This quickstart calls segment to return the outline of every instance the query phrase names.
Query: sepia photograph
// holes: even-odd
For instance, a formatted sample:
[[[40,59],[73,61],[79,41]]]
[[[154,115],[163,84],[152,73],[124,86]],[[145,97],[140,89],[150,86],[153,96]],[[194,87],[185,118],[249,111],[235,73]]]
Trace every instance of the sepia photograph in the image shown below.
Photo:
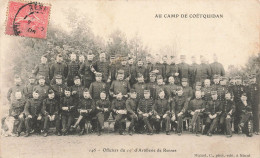
[[[62,158],[137,157],[218,158],[260,158],[259,118],[260,112],[260,0],[161,0],[113,0],[109,1],[101,0],[0,0],[0,7],[0,117],[0,158]]]

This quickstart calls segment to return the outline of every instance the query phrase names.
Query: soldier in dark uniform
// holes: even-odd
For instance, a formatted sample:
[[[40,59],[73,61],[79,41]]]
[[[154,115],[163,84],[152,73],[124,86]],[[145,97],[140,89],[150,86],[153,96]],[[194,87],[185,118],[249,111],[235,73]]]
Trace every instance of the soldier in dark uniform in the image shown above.
[[[214,75],[213,78],[213,84],[211,86],[213,91],[218,91],[219,87],[220,87],[219,82],[220,84],[220,76],[218,75]]]
[[[79,64],[76,60],[77,58],[76,54],[72,53],[70,56],[70,58],[71,62],[68,65],[68,71],[67,82],[67,86],[69,86],[69,87],[74,85],[74,78],[75,76],[79,76],[79,69],[80,65]]]
[[[220,101],[225,101],[225,95],[227,91],[231,94],[231,97],[233,97],[232,90],[228,87],[226,83],[227,83],[227,78],[225,77],[221,77],[220,80],[220,85],[218,89],[217,88],[218,98]]]
[[[12,87],[8,90],[7,97],[8,100],[11,104],[14,99],[15,101],[15,92],[20,92],[22,93],[22,97],[23,99],[25,94],[24,91],[24,87],[20,84],[22,84],[21,81],[22,83],[20,76],[16,75],[15,76],[14,78],[15,86]]]
[[[108,95],[108,91],[107,84],[103,82],[102,77],[102,73],[98,72],[96,72],[95,75],[96,76],[95,79],[96,81],[91,83],[89,90],[90,92],[91,97],[96,101],[100,99],[100,93],[104,91],[106,94],[107,95]]]
[[[106,59],[106,55],[103,51],[99,56],[99,60],[96,61],[93,65],[96,71],[102,73],[103,77],[102,78],[102,82],[107,83],[109,76],[109,61],[108,63]]]
[[[59,54],[58,56],[57,54],[56,61],[51,67],[50,72],[50,74],[51,78],[49,79],[51,79],[57,75],[59,74],[60,75],[64,78],[67,78],[68,73],[68,69],[67,64],[63,62],[63,58],[61,54]]]
[[[49,90],[48,93],[48,98],[44,99],[43,102],[42,112],[44,119],[44,125],[43,129],[44,133],[44,137],[46,137],[48,134],[48,132],[50,124],[51,121],[55,121],[56,131],[57,135],[60,136],[61,134],[60,123],[60,119],[61,121],[59,114],[60,108],[58,102],[55,98],[55,95],[53,90]]]
[[[225,99],[226,100],[222,101],[222,113],[220,117],[220,126],[219,124],[221,131],[222,132],[226,132],[227,137],[232,137],[232,133],[231,124],[232,116],[235,111],[235,105],[233,101],[230,99],[232,99],[231,97],[231,93],[227,91],[225,94]]]
[[[167,61],[168,59],[167,55],[166,55],[162,57],[162,63],[164,71],[163,70],[163,75],[162,75],[165,83],[167,83],[166,69],[169,65],[168,65]]]
[[[143,74],[139,73],[137,75],[137,81],[138,81],[137,83],[133,85],[133,90],[134,88],[137,94],[137,101],[138,101],[144,97],[144,89],[147,89],[147,86],[145,82],[144,83],[144,79]]]
[[[36,89],[33,93],[33,98],[27,101],[24,111],[25,111],[25,115],[26,117],[24,121],[25,121],[26,132],[25,137],[28,137],[31,131],[33,131],[39,134],[40,134],[42,127],[42,116],[41,112],[42,106],[42,101],[38,98],[40,98],[40,95],[38,91]]]
[[[156,77],[155,73],[151,72],[150,71],[149,77],[150,75],[149,80],[149,82],[147,84],[147,89],[150,90],[150,95],[152,98],[156,96],[155,91],[156,93],[157,82],[156,81]]]
[[[252,111],[252,107],[250,103],[247,99],[247,94],[245,93],[244,92],[241,96],[241,101],[237,107],[238,110],[241,111],[240,114],[240,118],[241,118],[239,122],[238,129],[239,134],[242,134],[242,132],[247,133],[245,134],[249,137],[252,137],[253,130],[252,129],[252,122],[253,116]]]
[[[111,108],[113,116],[114,116],[115,120],[115,126],[118,127],[119,133],[120,135],[124,135],[124,131],[125,129],[123,128],[123,124],[124,124],[127,113],[126,107],[125,100],[123,100],[123,96],[122,93],[118,93],[116,96],[116,99],[113,100]]]
[[[154,102],[152,98],[150,98],[150,90],[144,90],[144,99],[142,99],[139,101],[137,110],[138,116],[138,122],[137,127],[139,128],[136,128],[137,132],[141,133],[143,132],[144,124],[146,127],[148,136],[153,134],[153,122],[152,118],[153,112],[153,108]]]
[[[164,65],[160,63],[161,58],[160,58],[159,54],[156,54],[156,58],[155,56],[156,62],[153,67],[153,71],[157,76],[161,75],[164,80],[165,74],[165,69]]]
[[[180,84],[179,73],[177,64],[175,63],[176,61],[175,56],[171,56],[170,64],[168,65],[167,66],[165,71],[167,79],[169,79],[170,76],[174,77],[175,81],[175,84]]]
[[[138,59],[137,65],[135,71],[135,75],[133,76],[136,76],[136,79],[138,74],[143,74],[144,75],[143,78],[144,76],[144,81],[148,80],[147,79],[147,76],[145,75],[146,73],[146,67],[145,69],[144,64],[142,60],[143,59]]]
[[[182,133],[183,119],[185,115],[188,108],[189,101],[183,94],[183,88],[179,86],[177,89],[177,96],[173,98],[173,100],[171,102],[172,121],[176,119],[177,121],[177,131],[178,135],[181,135]],[[176,117],[175,118],[175,119],[172,118]]]
[[[64,92],[65,96],[61,99],[60,104],[61,110],[62,126],[62,133],[63,135],[67,135],[69,131],[71,126],[74,119],[74,114],[77,108],[74,104],[73,99],[71,96],[71,89],[68,87],[67,86],[64,90]]]
[[[41,63],[35,67],[33,71],[32,72],[38,80],[39,76],[44,76],[46,80],[46,84],[50,84],[51,77],[50,74],[51,76],[50,72],[51,74],[50,70],[50,66],[47,62],[47,60],[46,56],[42,56],[41,59]]]
[[[133,58],[130,57],[128,61],[128,63],[130,71],[130,78],[129,82],[131,87],[136,83],[136,78],[135,73],[136,65],[134,63]]]
[[[217,75],[221,76],[225,76],[225,72],[224,68],[222,64],[218,62],[218,58],[216,54],[214,54],[213,58],[214,62],[210,64],[211,72],[212,73],[211,76]]]
[[[92,98],[90,94],[88,89],[86,88],[85,88],[82,94],[84,96],[80,98],[79,99],[77,108],[80,114],[80,115],[76,122],[72,128],[76,129],[78,125],[80,127],[80,131],[79,135],[83,135],[85,132],[85,124],[88,119],[91,123],[93,126],[94,122],[93,123],[92,119],[95,114],[95,102]]]
[[[124,80],[124,71],[122,70],[118,70],[117,76],[117,80],[115,80],[113,81],[109,90],[110,95],[114,98],[120,93],[121,93],[121,94],[124,98],[125,100],[128,96],[128,93],[130,89],[130,85],[128,81]]]
[[[121,64],[117,67],[117,71],[121,69],[122,70],[124,70],[124,79],[127,81],[129,81],[131,77],[130,74],[131,76],[130,71],[130,69],[128,65],[127,64],[128,59],[127,58],[129,57],[122,57],[122,59]]]
[[[190,66],[185,62],[186,58],[186,57],[185,55],[181,55],[180,57],[181,63],[178,64],[178,69],[179,67],[178,71],[180,79],[181,80],[184,78],[188,79],[190,75]]]
[[[25,99],[22,98],[22,92],[17,92],[19,91],[15,92],[15,99],[11,104],[9,111],[9,116],[11,116],[15,118],[15,120],[13,132],[15,135],[16,133],[18,138],[19,137],[22,130],[24,124],[23,123],[25,122],[21,121],[24,119],[24,108],[26,103]]]
[[[203,100],[207,101],[206,102],[210,101],[212,97],[211,98],[211,93],[212,89],[210,85],[210,83],[211,83],[209,79],[205,79],[204,83],[204,87],[202,89],[202,96]]]
[[[169,100],[170,100],[176,95],[177,85],[175,83],[175,78],[173,76],[169,76],[168,81],[168,83],[165,87],[166,98]]]
[[[156,133],[159,133],[161,129],[161,122],[162,120],[164,125],[165,123],[166,131],[166,135],[170,135],[170,106],[168,101],[165,97],[165,93],[164,91],[160,91],[158,95],[159,95],[158,99],[155,100],[154,107],[153,106],[154,111],[153,120],[155,120],[154,124],[155,124]]]
[[[91,50],[88,54],[87,59],[87,61],[80,66],[79,73],[80,74],[82,79],[83,79],[84,87],[89,88],[90,84],[94,81],[94,74],[95,70],[93,66],[93,61],[92,63],[94,56],[92,53],[92,52]]]
[[[201,64],[198,66],[197,67],[194,74],[194,81],[197,82],[202,82],[206,79],[211,79],[211,71],[210,67],[206,62],[206,60],[204,56],[201,56],[200,59],[201,60]]]
[[[96,113],[95,111],[97,117],[98,123],[97,127],[98,131],[98,135],[100,136],[102,131],[104,128],[104,121],[108,120],[109,116],[110,116],[111,108],[111,104],[108,98],[107,97],[107,93],[104,91],[103,90],[100,94],[100,100],[97,101],[95,105],[95,109]]]
[[[144,78],[148,79],[144,82],[149,83],[150,82],[149,77],[150,77],[150,73],[153,69],[153,65],[151,61],[151,56],[149,53],[146,57],[146,67],[145,65],[146,71],[146,75],[145,73],[146,77]]]
[[[217,99],[217,92],[215,91],[213,91],[211,92],[212,96],[212,100],[208,102],[207,101],[206,112],[208,115],[208,116],[206,120],[205,130],[204,128],[203,134],[206,134],[206,132],[208,136],[212,136],[212,134],[216,128],[217,127],[220,116],[221,113],[223,109],[222,106],[221,102]]]
[[[196,97],[195,93],[197,92],[195,91],[200,91],[202,93],[201,91],[202,89],[201,85],[202,86],[201,82],[196,82],[194,86],[195,86],[193,90],[193,95],[191,99],[195,99]],[[201,95],[203,94],[199,94]],[[201,96],[201,97],[202,97],[203,96]]]
[[[65,86],[63,82],[62,76],[60,75],[56,75],[52,81],[51,84],[51,88],[54,92],[55,94],[55,98],[57,101],[59,105],[61,99],[64,95],[64,92]]]
[[[85,57],[82,53],[80,56],[79,54],[79,65],[82,65],[85,61]]]
[[[130,122],[131,121],[129,128],[129,135],[133,136],[132,135],[137,121],[138,116],[137,118],[137,99],[136,101],[137,94],[135,90],[136,89],[131,89],[130,92],[130,96],[126,101],[127,118]]]
[[[195,87],[195,82],[196,84],[195,78],[195,74],[197,67],[198,69],[199,64],[197,64],[196,59],[196,57],[194,56],[191,57],[192,63],[190,66],[190,70],[189,79],[190,83],[189,81],[191,87]]]
[[[255,134],[258,135],[259,135],[259,85],[257,85],[256,80],[256,76],[257,75],[253,74],[251,75],[250,76],[250,82],[248,94],[248,100],[251,104],[252,105],[253,119],[253,129]]]
[[[195,93],[195,98],[190,101],[189,104],[188,111],[192,117],[192,119],[190,123],[189,128],[190,130],[194,129],[193,130],[196,134],[198,137],[200,130],[200,126],[201,118],[203,117],[203,113],[205,110],[206,106],[205,101],[201,99],[201,92],[200,90],[196,90]]]
[[[111,83],[115,80],[116,80],[116,76],[117,66],[117,62],[115,58],[115,55],[113,54],[111,54],[110,57],[109,72],[108,82],[112,82]]]
[[[25,98],[28,99],[32,98],[33,89],[36,85],[35,77],[32,75],[30,76],[29,77],[29,82],[24,88]]]
[[[165,83],[163,81],[163,77],[160,75],[158,75],[157,78],[157,83],[154,96],[150,96],[154,99],[155,99],[159,98],[159,92],[161,91],[165,91]]]
[[[192,98],[193,94],[193,90],[192,89],[188,84],[188,79],[186,78],[182,78],[182,84],[181,82],[183,89],[183,95],[186,99],[190,100]]]
[[[241,96],[246,90],[244,86],[242,84],[242,80],[241,76],[236,76],[235,79],[235,84],[232,89],[232,90],[234,97],[234,101],[236,108],[236,110],[234,114],[234,130],[237,134],[238,130],[238,125],[240,121],[241,112],[242,112],[238,106],[241,105]]]
[[[43,101],[43,99],[47,98],[48,91],[50,88],[49,86],[45,84],[45,77],[43,76],[39,76],[39,85],[36,85],[33,89],[33,91],[38,91],[39,95],[39,100]]]

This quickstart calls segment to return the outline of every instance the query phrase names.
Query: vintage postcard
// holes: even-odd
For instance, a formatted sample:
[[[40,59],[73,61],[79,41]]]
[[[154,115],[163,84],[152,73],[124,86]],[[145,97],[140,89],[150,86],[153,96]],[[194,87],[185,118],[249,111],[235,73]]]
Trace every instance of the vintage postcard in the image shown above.
[[[110,1],[100,0],[0,0],[0,93],[0,116],[1,120],[0,143],[0,158],[36,158],[137,157],[215,158],[260,158],[259,118],[260,114],[260,1],[256,0],[160,0],[139,1],[117,0]]]

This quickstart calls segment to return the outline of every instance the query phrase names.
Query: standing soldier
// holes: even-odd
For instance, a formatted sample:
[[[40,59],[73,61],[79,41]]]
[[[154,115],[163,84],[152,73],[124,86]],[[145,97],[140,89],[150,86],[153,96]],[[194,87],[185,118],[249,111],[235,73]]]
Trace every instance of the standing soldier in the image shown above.
[[[137,83],[133,85],[133,90],[134,88],[137,94],[137,101],[138,101],[144,97],[144,89],[147,89],[147,86],[145,82],[144,83],[144,79],[143,74],[139,73],[137,75],[137,81],[138,81]]]
[[[163,81],[163,77],[160,75],[158,75],[157,78],[157,84],[155,90],[154,96],[150,96],[154,99],[160,98],[159,97],[159,92],[161,91],[165,91],[165,83]]]
[[[138,74],[143,74],[144,75],[143,78],[144,76],[144,81],[148,80],[147,79],[146,77],[148,77],[144,74],[146,74],[146,67],[145,69],[144,64],[142,60],[143,59],[139,59],[137,63],[137,65],[135,71],[135,75],[133,75],[137,77]]]
[[[129,128],[129,135],[133,136],[132,135],[137,121],[137,117],[138,119],[136,112],[137,114],[137,101],[136,99],[137,95],[135,90],[133,89],[131,89],[130,92],[130,99],[129,97],[126,101],[127,117],[128,120],[131,121]]]
[[[204,87],[202,88],[202,92],[203,100],[207,101],[206,102],[206,103],[211,100],[211,93],[212,89],[210,85],[210,83],[211,83],[209,79],[205,79],[204,83]]]
[[[179,78],[178,67],[176,63],[176,59],[175,56],[171,56],[170,64],[168,66],[167,64],[166,71],[166,76],[168,80],[170,76],[174,77],[175,81],[175,84],[179,84],[180,82]]]
[[[95,70],[93,66],[93,61],[92,63],[94,56],[92,53],[92,51],[89,51],[87,57],[87,61],[80,66],[79,73],[82,77],[81,77],[84,81],[83,80],[84,86],[85,88],[89,88],[90,84],[94,81],[94,74]]]
[[[128,65],[127,64],[127,60],[128,62],[127,57],[123,57],[120,65],[117,69],[117,70],[122,69],[120,70],[124,70],[124,79],[127,81],[129,81],[131,76],[130,75],[130,70]]]
[[[172,121],[175,121],[176,118],[177,122],[177,132],[179,136],[182,134],[183,124],[183,119],[185,115],[187,108],[188,110],[188,105],[189,101],[183,94],[183,89],[182,87],[178,87],[177,90],[177,95],[171,102],[171,111],[173,116],[172,117]]]
[[[149,79],[150,73],[153,69],[153,65],[151,61],[151,56],[149,53],[146,57],[146,75],[145,73],[146,77],[144,78],[148,79],[144,82],[149,83],[150,81]]]
[[[73,53],[70,55],[70,59],[71,61],[68,65],[68,71],[67,82],[67,86],[69,86],[69,87],[74,85],[74,78],[75,76],[79,76],[78,71],[79,73],[79,68],[80,66],[78,62],[76,61],[77,57],[75,53]]]
[[[48,134],[49,126],[50,126],[50,122],[55,121],[56,130],[56,134],[59,136],[61,135],[60,126],[60,118],[59,114],[60,108],[58,102],[55,98],[55,95],[53,90],[49,90],[48,93],[48,98],[44,99],[43,102],[42,113],[44,116],[44,126],[43,130],[44,132],[44,136],[45,138]]]
[[[186,57],[185,55],[181,55],[180,57],[181,63],[178,64],[178,68],[180,69],[178,69],[180,80],[182,80],[184,78],[188,79],[190,75],[189,76],[190,72],[190,68],[189,65],[185,62],[186,58]]]
[[[195,72],[197,68],[199,65],[198,63],[197,65],[196,58],[197,57],[193,56],[191,58],[192,64],[190,66],[190,75],[189,73],[190,77],[189,75],[190,86],[193,87],[194,87],[196,82],[195,81]]]
[[[256,75],[254,74],[253,73],[250,77],[250,82],[248,96],[248,100],[251,104],[252,105],[253,117],[253,129],[255,134],[258,135],[259,135],[259,88],[256,82]]]
[[[33,89],[36,85],[35,77],[32,75],[30,76],[29,77],[29,82],[24,88],[25,98],[28,99],[32,98]]]
[[[49,79],[51,79],[57,75],[59,74],[60,75],[64,78],[67,78],[68,70],[67,64],[63,62],[63,58],[61,54],[59,54],[58,56],[57,54],[56,61],[51,67],[50,73],[51,75],[50,74],[51,78]]]
[[[116,96],[116,99],[113,100],[111,110],[112,108],[113,115],[115,119],[115,126],[117,126],[119,130],[119,134],[122,135],[124,135],[124,131],[123,124],[125,121],[126,116],[127,112],[126,107],[125,100],[121,99],[123,98],[122,93],[118,93]]]
[[[212,74],[210,75],[214,76],[215,74],[221,76],[225,76],[225,72],[224,68],[222,64],[218,62],[218,58],[216,54],[214,54],[213,57],[214,62],[210,64],[211,72]]]
[[[96,81],[91,83],[89,90],[90,94],[93,100],[94,99],[96,101],[98,101],[100,98],[100,94],[101,92],[105,92],[107,96],[108,94],[107,84],[103,82],[102,77],[102,73],[98,72],[96,72],[95,75],[96,75],[95,79]]]
[[[201,64],[198,66],[197,67],[194,73],[194,81],[197,82],[202,82],[206,79],[211,79],[211,71],[210,67],[206,62],[206,60],[204,56],[200,56]]]
[[[50,88],[49,86],[45,84],[45,77],[43,76],[39,76],[39,85],[36,85],[33,89],[33,91],[37,91],[39,95],[39,100],[43,101],[43,99],[47,98],[48,92],[48,91]]]
[[[169,65],[168,65],[167,61],[168,59],[166,54],[165,56],[163,56],[162,60],[163,70],[163,74],[162,74],[165,84],[167,82],[166,69]]]
[[[242,84],[242,80],[241,76],[236,76],[235,79],[235,84],[232,89],[232,90],[234,97],[234,101],[236,108],[236,110],[234,114],[234,130],[237,134],[238,130],[238,125],[240,121],[241,112],[242,112],[239,107],[240,104],[241,106],[241,95],[245,92],[245,88]]]
[[[134,78],[136,78],[135,74],[136,64],[135,66],[134,61],[132,57],[130,57],[128,61],[128,63],[130,71],[130,78],[129,82],[131,87],[135,84],[136,79]]]
[[[221,101],[225,101],[225,93],[228,91],[230,93],[231,97],[233,96],[232,91],[226,84],[227,82],[227,78],[225,77],[221,77],[220,80],[220,85],[217,91],[218,95],[218,99]]]
[[[150,71],[149,77],[150,75],[149,80],[149,82],[147,84],[147,88],[149,91],[151,97],[153,100],[156,95],[155,93],[156,93],[157,82],[156,81],[156,77],[155,73],[151,72]]]
[[[35,76],[37,78],[39,78],[39,76],[44,76],[46,79],[46,84],[50,84],[51,77],[50,74],[51,76],[50,71],[50,66],[47,62],[47,60],[46,56],[42,56],[41,58],[41,62],[40,64],[36,66],[32,72]]]
[[[111,83],[115,80],[116,80],[116,76],[117,66],[117,62],[115,58],[115,55],[113,54],[111,54],[110,57],[109,72],[108,82],[112,82]]]
[[[188,79],[186,78],[182,78],[182,84],[181,82],[183,89],[183,95],[186,99],[190,100],[192,98],[193,94],[193,90],[192,89],[188,84]]]
[[[212,100],[208,102],[207,101],[206,112],[208,115],[206,122],[205,128],[203,132],[203,134],[206,134],[206,132],[208,136],[212,136],[212,134],[216,128],[217,127],[220,116],[220,115],[222,112],[222,106],[221,102],[217,99],[217,92],[215,91],[213,91],[211,92],[212,96]]]
[[[55,98],[57,101],[59,105],[61,98],[64,96],[64,92],[65,86],[63,82],[62,76],[60,75],[56,75],[54,78],[54,80],[52,80],[51,88],[54,92],[55,94]]]
[[[166,128],[166,135],[170,135],[169,130],[170,132],[170,106],[168,101],[165,97],[165,92],[160,90],[158,99],[156,99],[154,105],[153,110],[154,108],[154,113],[153,117],[155,121],[156,134],[157,133],[159,133],[161,128],[161,124],[162,120]]]
[[[142,133],[145,124],[147,132],[148,135],[152,135],[153,133],[153,122],[152,118],[153,112],[153,108],[154,102],[152,98],[150,98],[150,90],[144,90],[144,99],[141,99],[138,104],[137,110],[138,116],[137,132]]]
[[[20,92],[22,93],[22,97],[24,97],[25,93],[24,95],[24,88],[21,84],[22,81],[21,80],[20,76],[16,75],[15,74],[14,80],[15,86],[10,88],[8,91],[7,96],[7,98],[10,103],[15,100],[15,94],[16,92]]]
[[[202,89],[201,85],[202,86],[201,82],[197,82],[196,81],[195,86],[193,90],[193,95],[191,99],[197,98],[196,97],[196,93],[195,95],[196,91],[200,91],[202,93],[201,91]],[[203,97],[201,96],[200,96],[201,98]],[[200,93],[200,95],[201,95],[201,94]]]
[[[113,81],[109,90],[110,95],[114,98],[119,94],[121,93],[122,97],[126,98],[128,97],[128,93],[130,89],[130,85],[128,81],[124,80],[124,71],[122,70],[118,70],[117,76],[117,80],[115,80]]]
[[[222,131],[222,132],[226,131],[227,138],[228,137],[232,137],[232,133],[231,124],[232,116],[235,111],[235,105],[233,101],[231,99],[231,93],[227,91],[225,94],[225,99],[226,100],[222,101],[222,113],[220,117],[220,128]]]
[[[107,83],[109,76],[109,64],[106,59],[106,53],[102,52],[101,54],[100,52],[99,58],[100,59],[96,61],[93,65],[96,71],[102,73],[103,76],[102,81],[105,83]]]
[[[173,76],[169,76],[168,81],[169,82],[165,87],[166,98],[170,101],[176,94],[177,86],[175,83],[175,80]]]
[[[159,54],[156,54],[156,58],[155,56],[156,62],[153,67],[153,71],[156,75],[160,76],[159,75],[163,77],[165,73],[164,74],[165,70],[163,64],[160,63],[161,58],[160,58]]]

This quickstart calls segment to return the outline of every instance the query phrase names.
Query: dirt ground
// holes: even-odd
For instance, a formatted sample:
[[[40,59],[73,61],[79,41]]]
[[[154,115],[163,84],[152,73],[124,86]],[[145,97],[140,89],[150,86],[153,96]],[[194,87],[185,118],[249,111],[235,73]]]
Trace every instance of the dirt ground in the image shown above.
[[[179,158],[183,157],[187,158],[206,157],[241,157],[260,158],[260,135],[249,138],[244,135],[235,135],[231,138],[226,138],[225,136],[217,135],[211,137],[205,136],[199,136],[199,137],[189,133],[185,133],[181,136],[174,134],[168,136],[164,134],[156,134],[152,136],[137,134],[132,136],[126,135],[122,136],[114,133],[107,133],[100,136],[95,135],[97,134],[89,134],[81,136],[76,135],[62,136],[51,135],[47,137],[33,135],[27,138],[23,137],[1,137],[1,148],[0,152],[1,158],[27,158],[31,157],[36,158],[68,158],[98,157],[156,157],[174,157]]]

